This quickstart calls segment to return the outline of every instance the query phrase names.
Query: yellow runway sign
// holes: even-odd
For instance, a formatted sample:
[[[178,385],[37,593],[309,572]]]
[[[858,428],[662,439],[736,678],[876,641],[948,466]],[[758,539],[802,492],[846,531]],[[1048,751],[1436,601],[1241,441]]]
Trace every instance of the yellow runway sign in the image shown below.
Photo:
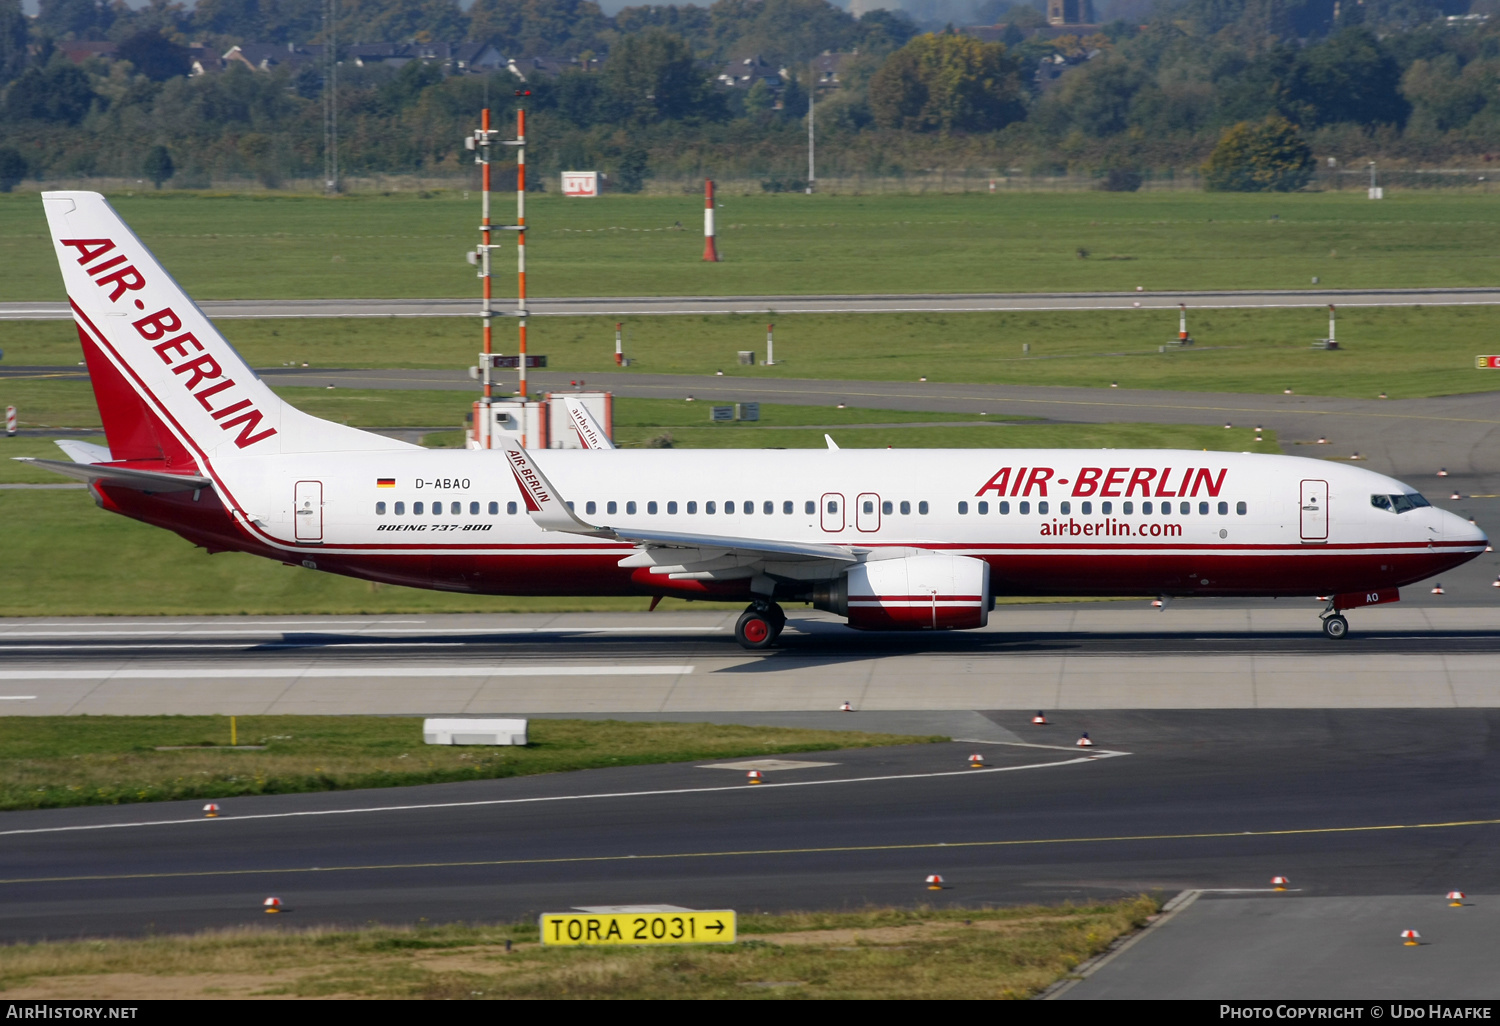
[[[736,941],[736,919],[734,910],[636,913],[561,913],[540,915],[540,925],[543,943],[549,945],[725,944]]]

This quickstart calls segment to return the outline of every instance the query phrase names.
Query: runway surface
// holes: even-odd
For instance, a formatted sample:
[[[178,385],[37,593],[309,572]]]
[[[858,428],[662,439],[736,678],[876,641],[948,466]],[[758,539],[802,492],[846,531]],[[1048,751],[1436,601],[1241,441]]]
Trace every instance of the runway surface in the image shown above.
[[[718,714],[831,712],[847,701],[863,712],[1076,709],[1476,708],[1500,706],[1500,613],[1491,606],[1396,605],[1352,611],[1350,637],[1335,643],[1319,633],[1316,602],[1252,604],[1198,601],[1154,612],[1143,602],[999,608],[983,631],[864,635],[823,614],[796,610],[777,648],[748,653],[731,638],[736,611],[610,614],[0,620],[0,711],[6,714],[638,714],[712,718]]]
[[[1477,894],[1500,892],[1500,865],[1490,856],[1500,836],[1500,713],[1480,711],[1354,711],[1124,712],[1057,713],[1050,727],[1034,728],[1021,713],[989,713],[995,725],[1024,744],[960,743],[797,756],[832,766],[769,772],[767,785],[745,786],[742,773],[684,763],[393,790],[223,800],[223,819],[203,820],[199,802],[10,813],[0,821],[0,940],[162,932],[247,924],[276,929],[331,923],[513,920],[578,906],[659,903],[754,912],[876,904],[1057,902],[1210,887],[1262,888],[1273,875],[1291,876],[1300,896],[1441,894],[1455,887]],[[1096,758],[1081,757],[1070,741],[1086,728],[1097,741]],[[282,898],[291,914],[266,918],[259,907],[268,894]],[[980,746],[994,768],[969,771],[965,759]],[[929,893],[922,881],[940,872],[949,889]]]
[[[590,316],[825,313],[1046,311],[1172,308],[1183,302],[1197,309],[1319,307],[1332,303],[1345,306],[1500,305],[1500,290],[1478,287],[1344,290],[1236,290],[1164,292],[1026,293],[879,295],[780,295],[764,296],[528,298],[528,309],[531,316]],[[474,299],[414,299],[205,300],[198,303],[212,319],[369,317],[472,317],[478,308]],[[0,320],[64,320],[72,318],[66,303],[56,302],[0,302]]]

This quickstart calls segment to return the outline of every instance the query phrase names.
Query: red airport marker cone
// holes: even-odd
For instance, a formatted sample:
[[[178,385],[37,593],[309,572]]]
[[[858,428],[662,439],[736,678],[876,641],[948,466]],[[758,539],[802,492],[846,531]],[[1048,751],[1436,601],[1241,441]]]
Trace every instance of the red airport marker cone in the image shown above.
[[[1153,608],[1157,609],[1161,609],[1164,607],[1164,603],[1159,599],[1154,599],[1151,604]]]
[[[1464,892],[1455,890],[1448,893],[1447,897],[1450,907],[1463,907],[1465,896]]]
[[[1444,466],[1437,472],[1436,476],[1440,478],[1445,478],[1448,476],[1448,472]]]
[[[747,775],[747,783],[751,785],[761,784],[763,778],[761,772],[758,770],[750,770]]]
[[[1419,946],[1420,942],[1420,934],[1415,930],[1409,929],[1401,932],[1401,937],[1403,938],[1404,946]]]
[[[219,805],[210,802],[209,804],[205,805],[203,810],[206,818],[216,818],[219,814]]]
[[[927,890],[938,891],[944,889],[944,881],[941,875],[934,874],[926,877]]]
[[[282,912],[282,902],[280,898],[272,896],[265,899],[263,903],[264,911],[269,914]]]
[[[1444,590],[1440,582],[1437,582],[1430,592],[1433,595],[1441,595],[1445,594]]]
[[[1286,891],[1290,882],[1288,878],[1281,876],[1276,876],[1271,879],[1271,883],[1274,889],[1278,891]]]
[[[1455,489],[1450,496],[1450,500],[1460,500],[1462,497],[1460,493]]]
[[[1048,725],[1048,720],[1043,711],[1038,711],[1036,715],[1031,718],[1031,723],[1035,725]]]
[[[847,712],[853,712],[853,707],[848,701],[844,701],[840,707],[840,711]]]
[[[985,761],[982,754],[976,753],[970,755],[968,762],[971,768],[985,768]]]
[[[1075,743],[1077,747],[1093,747],[1094,743],[1089,736],[1088,732],[1083,732],[1079,739]]]

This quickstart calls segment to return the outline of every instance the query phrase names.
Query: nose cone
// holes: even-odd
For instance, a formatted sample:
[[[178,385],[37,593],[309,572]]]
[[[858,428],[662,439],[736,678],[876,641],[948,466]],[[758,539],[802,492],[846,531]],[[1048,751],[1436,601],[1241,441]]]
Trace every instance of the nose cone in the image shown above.
[[[1463,543],[1481,548],[1489,544],[1487,534],[1475,524],[1454,513],[1443,511],[1441,522],[1441,531],[1445,541]]]

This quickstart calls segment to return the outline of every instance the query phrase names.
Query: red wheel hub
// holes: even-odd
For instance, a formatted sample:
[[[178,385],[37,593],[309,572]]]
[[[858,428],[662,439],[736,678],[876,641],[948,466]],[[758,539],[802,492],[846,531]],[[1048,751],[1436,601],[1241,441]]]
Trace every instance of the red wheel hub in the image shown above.
[[[752,643],[759,643],[767,639],[770,633],[769,624],[763,619],[756,617],[746,621],[743,630],[746,640]]]

